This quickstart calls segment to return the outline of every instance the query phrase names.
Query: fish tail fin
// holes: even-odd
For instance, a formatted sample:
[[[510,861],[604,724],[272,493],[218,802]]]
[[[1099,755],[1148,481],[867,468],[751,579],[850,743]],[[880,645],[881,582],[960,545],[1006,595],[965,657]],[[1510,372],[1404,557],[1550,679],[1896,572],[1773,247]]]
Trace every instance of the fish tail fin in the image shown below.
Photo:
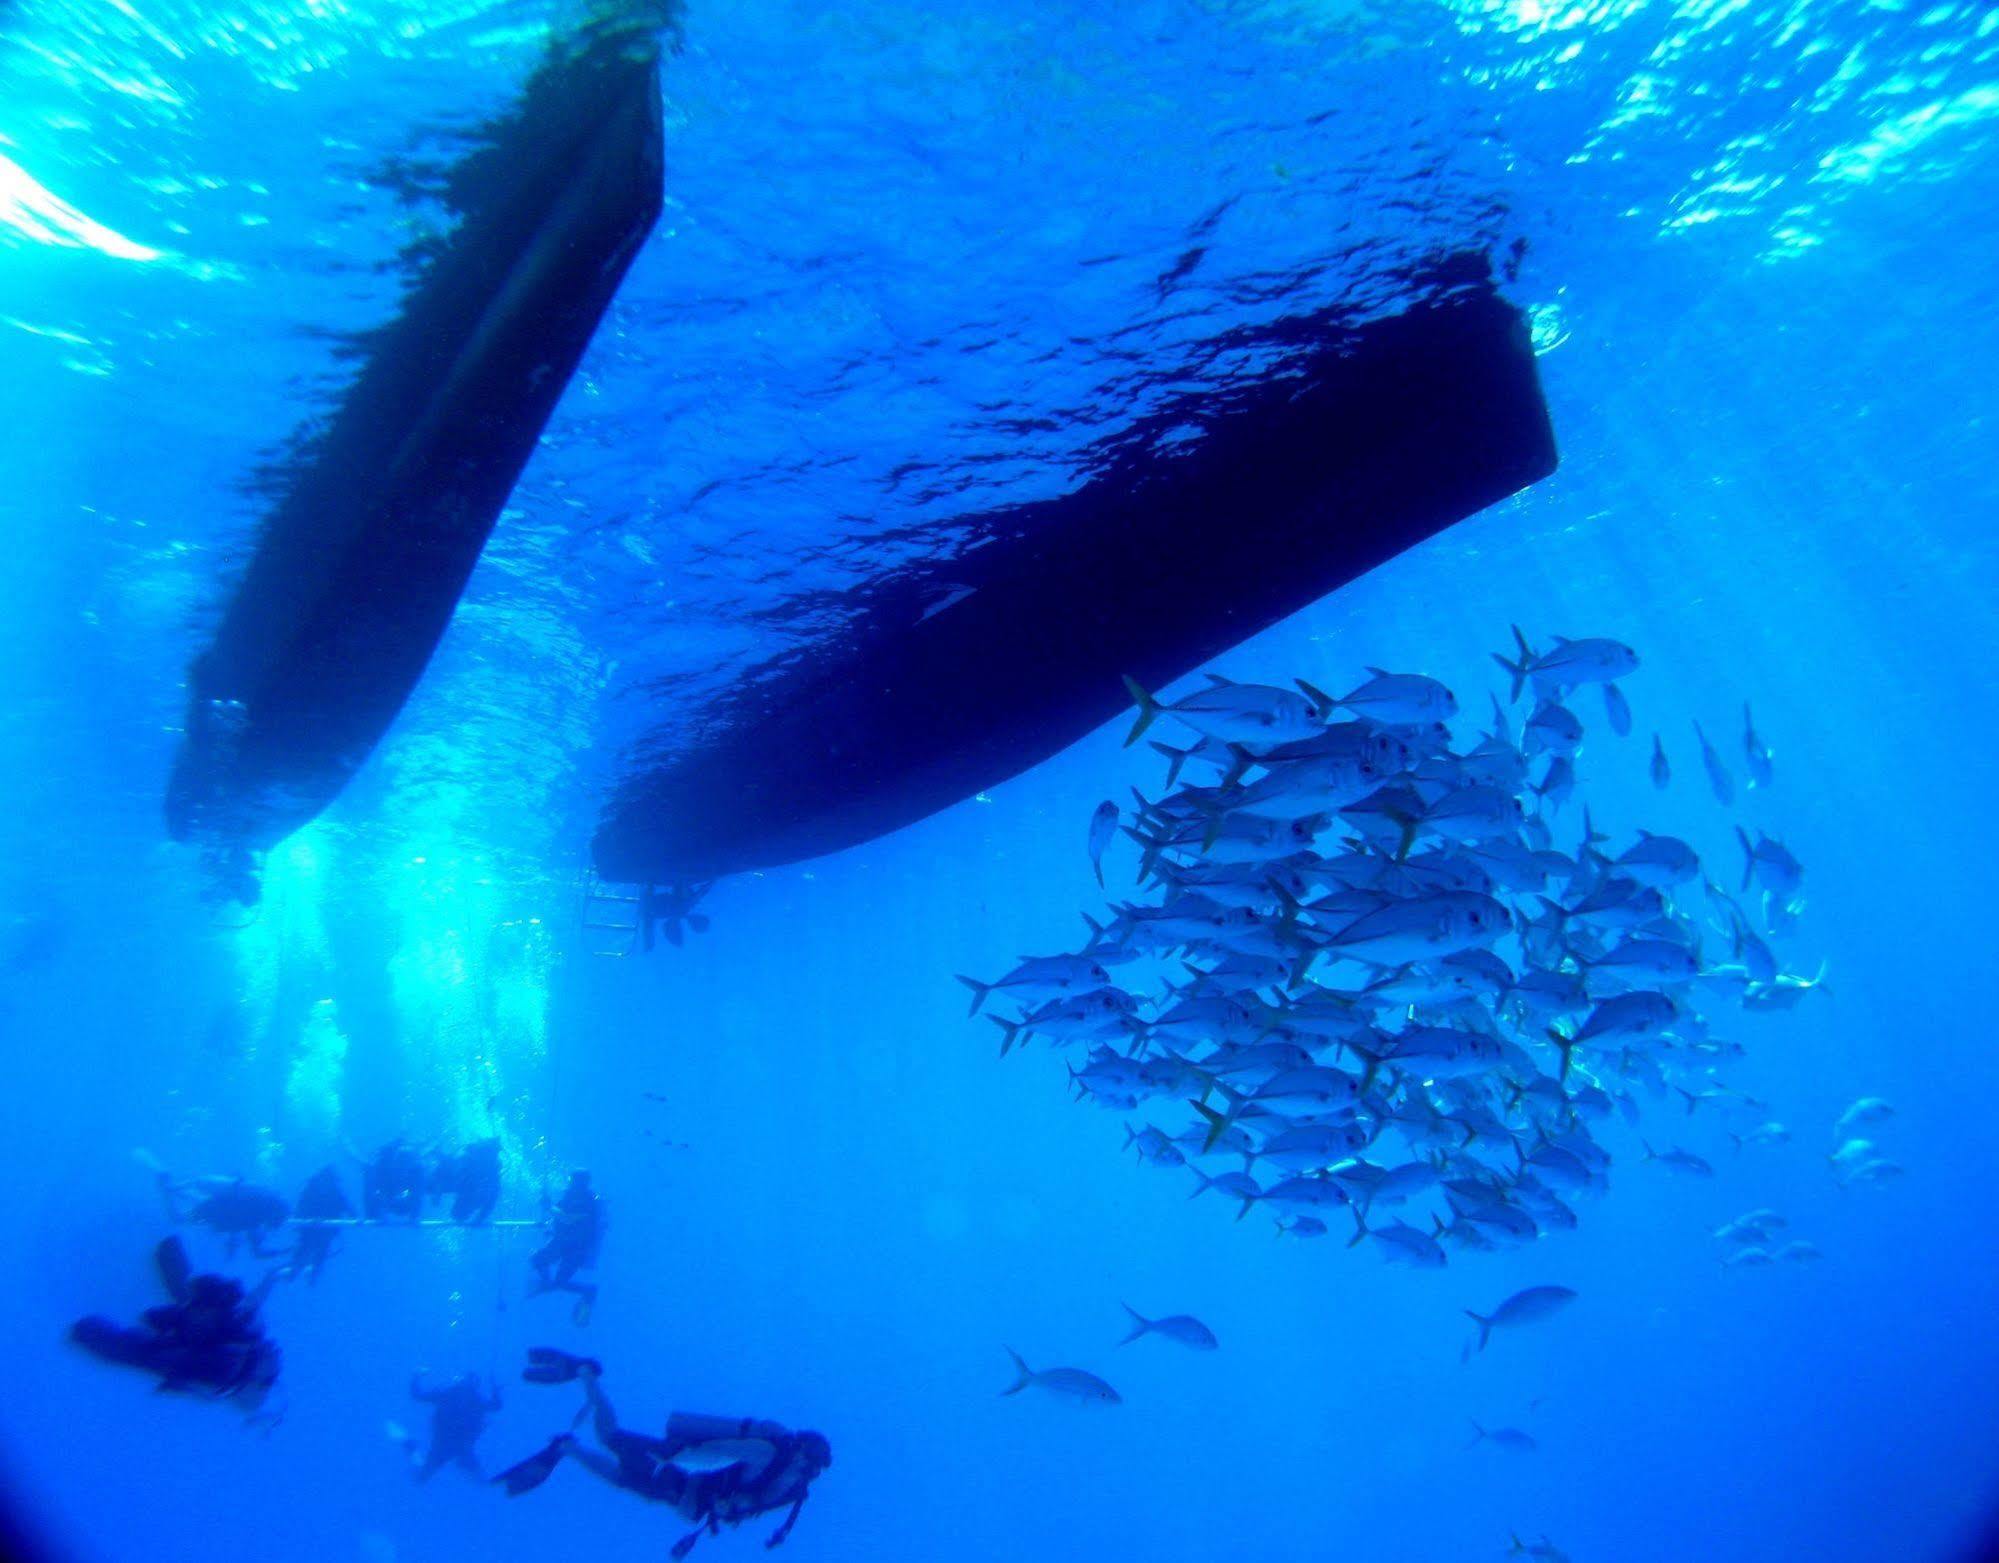
[[[1677,1086],[1673,1088],[1686,1100],[1688,1116],[1693,1115],[1697,1107],[1699,1098],[1694,1093]]]
[[[1297,678],[1294,683],[1312,704],[1319,720],[1324,721],[1338,707],[1338,702],[1302,678]]]
[[[1728,1137],[1733,1143],[1738,1153],[1744,1148],[1745,1142],[1744,1137],[1731,1130],[1726,1131]]]
[[[1466,1446],[1467,1448],[1474,1447],[1489,1436],[1486,1431],[1476,1418],[1470,1418],[1471,1424],[1474,1429],[1474,1437],[1471,1443]]]
[[[1230,1117],[1209,1107],[1203,1101],[1190,1103],[1208,1124],[1209,1128],[1203,1147],[1203,1154],[1210,1150],[1230,1125]],[[1212,1180],[1198,1173],[1203,1177],[1203,1191]]]
[[[1348,1242],[1347,1246],[1351,1248],[1359,1245],[1369,1234],[1369,1230],[1366,1225],[1364,1213],[1359,1206],[1352,1207],[1356,1228],[1356,1233]]]
[[[1152,1330],[1152,1323],[1127,1303],[1120,1302],[1120,1306],[1132,1317],[1133,1325],[1131,1331],[1118,1342],[1119,1346],[1126,1345]]]
[[[986,1016],[989,1020],[1001,1029],[1003,1034],[1000,1053],[1003,1058],[1016,1043],[1024,1026],[1024,1021],[1009,1021],[999,1016]]]
[[[1206,817],[1206,827],[1202,838],[1200,850],[1203,855],[1211,851],[1219,837],[1229,811],[1229,806],[1217,798],[1204,797],[1190,800],[1197,812]]]
[[[1166,779],[1166,788],[1170,791],[1176,783],[1182,767],[1193,751],[1192,745],[1185,749],[1178,749],[1159,741],[1155,740],[1150,742],[1149,747],[1167,758],[1169,766]]]
[[[1742,826],[1736,825],[1735,831],[1744,855],[1744,868],[1741,888],[1741,892],[1747,892],[1752,885],[1754,866],[1754,849]]]
[[[1137,876],[1138,883],[1144,885],[1151,881],[1160,860],[1160,855],[1170,843],[1165,837],[1147,835],[1133,827],[1124,827],[1125,834],[1140,844],[1142,851]]]
[[[1002,1397],[1014,1395],[1027,1387],[1032,1382],[1033,1372],[1019,1355],[1009,1345],[1004,1348],[1011,1360],[1017,1375],[1016,1381],[1008,1388],[1001,1392]]]
[[[1641,1144],[1644,1149],[1644,1155],[1643,1159],[1647,1161],[1658,1159],[1657,1153],[1650,1147],[1649,1142],[1645,1140],[1641,1136]]]
[[[979,1013],[982,1005],[992,989],[992,985],[981,982],[971,977],[960,974],[956,979],[970,989],[973,995],[968,1015],[975,1016]]]
[[[1155,699],[1129,675],[1124,675],[1122,681],[1137,706],[1138,714],[1132,728],[1124,741],[1124,746],[1129,747],[1137,741],[1151,725],[1160,713],[1161,708]]]
[[[1510,701],[1517,704],[1522,695],[1526,679],[1535,659],[1535,655],[1518,626],[1511,626],[1518,653],[1518,662],[1510,661],[1501,654],[1493,653],[1493,660],[1509,674],[1511,682]]]
[[[1557,1080],[1565,1082],[1571,1071],[1573,1060],[1574,1040],[1551,1026],[1547,1033],[1549,1039],[1562,1053],[1562,1064]]]
[[[1255,756],[1239,744],[1229,744],[1227,747],[1231,756],[1231,763],[1218,785],[1225,790],[1236,787],[1251,764],[1256,763]]]
[[[1245,1197],[1235,1219],[1239,1222],[1245,1218],[1253,1207],[1256,1201],[1255,1196]]]
[[[1482,1351],[1488,1342],[1492,1323],[1491,1319],[1468,1309],[1463,1311],[1478,1324],[1480,1332],[1477,1344],[1477,1350]]]
[[[1121,1149],[1129,1149],[1137,1139],[1137,1132],[1126,1122],[1123,1126],[1125,1133],[1125,1139]]]

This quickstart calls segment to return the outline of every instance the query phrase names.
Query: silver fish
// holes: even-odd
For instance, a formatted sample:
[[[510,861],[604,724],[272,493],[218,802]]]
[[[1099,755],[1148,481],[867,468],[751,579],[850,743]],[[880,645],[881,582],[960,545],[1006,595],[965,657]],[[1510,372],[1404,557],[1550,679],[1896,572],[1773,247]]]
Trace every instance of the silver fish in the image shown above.
[[[1226,743],[1269,744],[1305,738],[1321,724],[1312,702],[1294,691],[1268,686],[1237,684],[1213,678],[1208,687],[1169,704],[1162,704],[1128,676],[1123,680],[1140,712],[1124,743],[1129,748],[1161,714],[1171,715],[1207,738]]]
[[[1629,736],[1632,725],[1632,717],[1628,703],[1615,683],[1606,682],[1602,687],[1606,716],[1613,731],[1619,737]]]
[[[1122,1398],[1114,1388],[1096,1375],[1077,1368],[1061,1367],[1035,1371],[1011,1347],[1005,1347],[1018,1375],[1015,1383],[1001,1393],[1003,1397],[1016,1394],[1027,1388],[1040,1389],[1051,1395],[1083,1404],[1113,1405],[1122,1403]]]
[[[1099,887],[1104,885],[1102,857],[1116,833],[1121,818],[1115,802],[1107,800],[1097,807],[1091,818],[1088,835],[1088,853]]]
[[[1732,805],[1735,797],[1734,782],[1697,721],[1693,725],[1699,742],[1703,764],[1709,779],[1711,788],[1718,802],[1726,806]]]
[[[1545,1285],[1528,1288],[1506,1298],[1487,1315],[1470,1310],[1464,1310],[1480,1327],[1477,1349],[1483,1350],[1495,1328],[1514,1328],[1546,1320],[1557,1315],[1576,1299],[1577,1293],[1566,1287]]]
[[[1752,787],[1769,788],[1773,780],[1773,757],[1771,751],[1756,732],[1749,704],[1745,701],[1743,710],[1744,722],[1744,746]]]
[[[1206,1325],[1190,1315],[1178,1315],[1149,1320],[1127,1304],[1121,1304],[1133,1320],[1133,1328],[1118,1344],[1126,1345],[1148,1334],[1156,1334],[1196,1350],[1213,1350],[1218,1348],[1218,1340]]]
[[[1514,662],[1495,652],[1492,659],[1508,672],[1512,682],[1512,699],[1517,703],[1525,683],[1532,680],[1538,693],[1544,689],[1558,692],[1587,683],[1609,683],[1633,673],[1639,665],[1637,654],[1622,643],[1602,638],[1571,640],[1555,636],[1551,649],[1540,655],[1531,649],[1517,625],[1512,627],[1519,658]]]

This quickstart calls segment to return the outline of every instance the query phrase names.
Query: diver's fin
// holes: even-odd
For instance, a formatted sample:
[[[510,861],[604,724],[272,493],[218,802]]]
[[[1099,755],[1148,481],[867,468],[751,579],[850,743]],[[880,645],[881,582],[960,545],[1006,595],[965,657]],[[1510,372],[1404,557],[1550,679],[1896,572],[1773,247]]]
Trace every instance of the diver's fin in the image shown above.
[[[523,1371],[523,1380],[534,1383],[557,1384],[572,1382],[585,1370],[593,1374],[601,1374],[602,1366],[596,1359],[575,1355],[556,1348],[543,1346],[528,1348],[528,1364]]]
[[[517,1496],[535,1489],[548,1479],[573,1440],[569,1434],[559,1434],[540,1450],[494,1477],[493,1481],[504,1486],[509,1496]]]

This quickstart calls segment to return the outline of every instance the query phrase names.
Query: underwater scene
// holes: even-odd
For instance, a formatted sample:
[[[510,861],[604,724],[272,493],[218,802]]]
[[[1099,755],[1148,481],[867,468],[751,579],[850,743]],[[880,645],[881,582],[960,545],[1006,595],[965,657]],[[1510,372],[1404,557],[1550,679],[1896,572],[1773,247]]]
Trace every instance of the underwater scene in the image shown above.
[[[5,1057],[0,1552],[33,1560],[831,1559],[1963,1563],[1999,1554],[1999,1262],[1990,1229],[1999,1056],[1988,1035],[1999,713],[1999,9],[1944,0],[1179,0],[804,7],[765,0],[0,0],[0,1057]]]

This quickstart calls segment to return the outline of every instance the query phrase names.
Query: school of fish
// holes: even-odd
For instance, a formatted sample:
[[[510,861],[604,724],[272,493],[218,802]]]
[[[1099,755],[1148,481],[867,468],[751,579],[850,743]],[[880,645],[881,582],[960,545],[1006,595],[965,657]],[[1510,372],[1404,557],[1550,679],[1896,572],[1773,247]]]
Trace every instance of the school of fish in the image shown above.
[[[1098,922],[1080,952],[1031,957],[992,981],[960,978],[1000,1028],[1002,1055],[1033,1039],[1073,1053],[1067,1073],[1079,1097],[1127,1116],[1124,1144],[1143,1162],[1180,1174],[1298,1239],[1338,1232],[1399,1264],[1441,1269],[1455,1252],[1517,1247],[1577,1222],[1578,1203],[1606,1189],[1612,1161],[1596,1130],[1613,1117],[1637,1122],[1640,1096],[1721,1105],[1756,1138],[1783,1132],[1723,1078],[1740,1049],[1713,1022],[1725,1008],[1789,1009],[1819,983],[1786,971],[1774,949],[1801,911],[1805,870],[1779,840],[1740,832],[1741,881],[1726,888],[1684,840],[1643,831],[1612,840],[1574,802],[1588,695],[1620,737],[1632,724],[1620,683],[1638,670],[1638,655],[1615,640],[1558,638],[1536,651],[1517,629],[1506,669],[1512,705],[1493,697],[1488,730],[1463,738],[1457,697],[1435,678],[1376,669],[1345,694],[1217,679],[1169,703],[1126,680],[1138,710],[1128,746],[1168,721],[1193,735],[1181,745],[1152,741],[1168,764],[1165,792],[1094,812],[1087,839],[1096,875],[1119,831],[1138,846],[1137,894]],[[1702,1156],[1669,1144],[1646,1144],[1646,1160],[1680,1176],[1712,1175]],[[1744,751],[1752,786],[1772,786],[1772,757],[1744,710]],[[1702,761],[1718,803],[1736,797],[1728,766],[1701,732]],[[1656,733],[1650,773],[1664,787],[1671,774]]]

